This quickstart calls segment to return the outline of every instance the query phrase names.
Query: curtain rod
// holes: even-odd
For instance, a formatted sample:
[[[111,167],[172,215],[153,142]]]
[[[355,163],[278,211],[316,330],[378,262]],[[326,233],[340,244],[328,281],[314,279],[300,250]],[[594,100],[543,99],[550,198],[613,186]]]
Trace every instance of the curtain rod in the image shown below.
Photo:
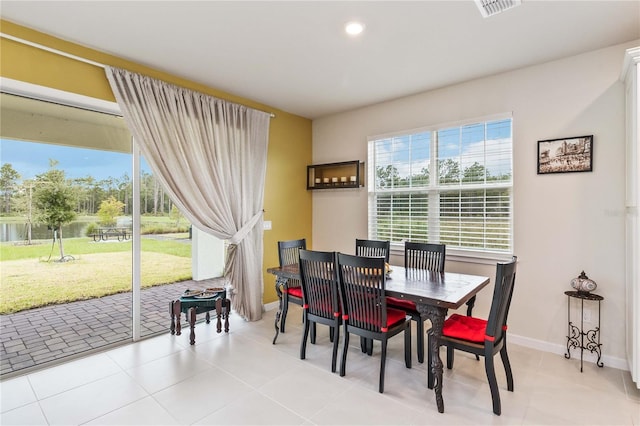
[[[23,44],[61,56],[98,67],[104,69],[105,69],[107,65],[94,61],[75,55],[56,49],[43,45],[20,38],[4,33],[0,32],[0,37],[4,38]],[[262,111],[269,113],[271,118],[275,118],[276,116],[273,112]]]

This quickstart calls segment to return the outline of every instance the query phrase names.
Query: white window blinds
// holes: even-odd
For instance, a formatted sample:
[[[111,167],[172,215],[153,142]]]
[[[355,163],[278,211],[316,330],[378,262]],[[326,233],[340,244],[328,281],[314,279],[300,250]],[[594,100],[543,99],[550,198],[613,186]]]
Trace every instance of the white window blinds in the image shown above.
[[[512,118],[500,119],[456,126],[428,129],[369,139],[369,237],[399,243],[406,241],[423,241],[444,243],[451,249],[504,253],[512,252]]]

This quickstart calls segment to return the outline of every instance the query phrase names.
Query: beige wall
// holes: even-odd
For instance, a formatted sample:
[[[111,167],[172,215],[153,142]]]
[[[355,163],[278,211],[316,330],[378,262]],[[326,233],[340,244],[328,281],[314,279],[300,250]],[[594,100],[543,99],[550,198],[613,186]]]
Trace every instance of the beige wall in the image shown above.
[[[273,276],[266,273],[266,268],[278,265],[277,241],[306,237],[311,246],[311,196],[306,189],[306,167],[311,161],[311,120],[243,98],[129,61],[68,42],[3,20],[1,24],[4,33],[103,64],[120,67],[247,106],[276,113],[276,118],[271,120],[267,161],[264,204],[264,219],[272,222],[272,230],[265,231],[263,265],[264,291],[264,303],[277,302]],[[0,76],[113,102],[115,99],[102,68],[58,55],[1,37],[0,42]]]
[[[353,160],[367,160],[367,136],[508,112],[513,113],[514,197],[514,252],[519,258],[517,281],[510,314],[509,327],[513,341],[560,353],[566,348],[567,320],[567,299],[563,292],[570,289],[570,280],[583,270],[598,283],[597,293],[605,297],[602,307],[602,339],[605,364],[626,368],[624,357],[624,187],[624,89],[619,79],[625,49],[638,43],[631,43],[472,81],[320,119],[313,121],[313,163]],[[353,252],[354,238],[367,236],[367,188],[344,191],[318,191],[313,194],[313,236],[315,249]],[[537,140],[594,134],[594,172],[536,175]],[[495,264],[487,264],[447,261],[446,270],[495,276]],[[492,290],[486,290],[479,297],[477,315],[486,315]],[[400,264],[402,258],[395,256],[392,263]]]

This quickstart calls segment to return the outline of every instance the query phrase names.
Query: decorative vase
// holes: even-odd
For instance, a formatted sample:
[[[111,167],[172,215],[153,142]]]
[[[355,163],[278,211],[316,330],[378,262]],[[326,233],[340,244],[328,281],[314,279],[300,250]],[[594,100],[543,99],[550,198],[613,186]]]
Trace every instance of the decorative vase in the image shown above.
[[[578,277],[571,280],[571,286],[579,292],[586,293],[590,292],[596,289],[597,285],[594,281],[588,278],[588,277],[583,270]]]

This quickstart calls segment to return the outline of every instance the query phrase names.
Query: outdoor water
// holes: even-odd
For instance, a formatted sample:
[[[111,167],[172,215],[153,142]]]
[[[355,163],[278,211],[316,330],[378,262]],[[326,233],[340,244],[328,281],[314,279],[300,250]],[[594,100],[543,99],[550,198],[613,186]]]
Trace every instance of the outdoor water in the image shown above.
[[[13,242],[26,241],[27,235],[27,225],[23,223],[0,223],[0,242]],[[64,238],[75,238],[85,236],[85,230],[90,222],[76,221],[63,226],[62,230]],[[53,231],[48,229],[47,225],[33,224],[32,227],[32,240],[45,239],[53,239]]]

